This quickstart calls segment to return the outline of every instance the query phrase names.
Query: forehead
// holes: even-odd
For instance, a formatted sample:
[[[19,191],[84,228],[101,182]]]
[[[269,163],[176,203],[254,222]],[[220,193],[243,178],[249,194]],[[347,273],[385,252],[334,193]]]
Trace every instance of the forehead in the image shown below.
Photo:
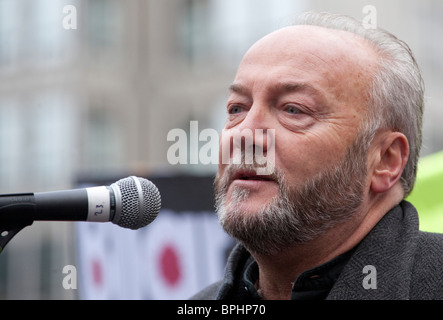
[[[239,67],[235,82],[251,89],[255,87],[261,89],[265,86],[271,86],[278,82],[305,83],[322,92],[327,99],[347,100],[362,99],[366,94],[374,70],[377,66],[377,54],[363,38],[345,31],[334,30],[313,26],[292,26],[281,29],[266,36],[254,44],[245,55]]]

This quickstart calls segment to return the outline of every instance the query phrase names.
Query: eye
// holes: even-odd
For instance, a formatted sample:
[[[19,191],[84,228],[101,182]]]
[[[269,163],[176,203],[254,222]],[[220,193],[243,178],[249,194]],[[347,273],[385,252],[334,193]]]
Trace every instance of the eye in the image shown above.
[[[287,104],[284,109],[287,113],[292,114],[302,114],[303,112],[299,106],[294,104]]]
[[[238,105],[232,105],[228,107],[228,113],[231,114],[236,114],[240,113],[245,109],[242,106]]]

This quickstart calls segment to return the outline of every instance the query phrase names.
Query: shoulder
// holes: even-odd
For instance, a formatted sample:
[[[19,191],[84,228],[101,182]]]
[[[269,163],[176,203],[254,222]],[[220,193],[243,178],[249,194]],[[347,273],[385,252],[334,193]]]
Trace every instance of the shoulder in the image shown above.
[[[436,264],[440,265],[443,264],[443,234],[438,233],[434,233],[419,231],[419,235],[417,243],[417,257],[421,263],[426,265],[429,264],[432,266]]]
[[[438,233],[434,233],[419,231],[419,234],[417,244],[417,255],[416,257],[421,264],[425,265],[429,265],[429,267],[439,266],[439,270],[443,264],[443,234]]]
[[[433,233],[431,232],[419,231],[419,245],[424,246],[430,246],[430,249],[435,250],[440,250],[442,245],[443,245],[443,234],[441,233]]]
[[[443,234],[424,232],[420,231],[417,244],[417,248],[411,284],[411,293],[415,294],[415,299],[443,299]]]

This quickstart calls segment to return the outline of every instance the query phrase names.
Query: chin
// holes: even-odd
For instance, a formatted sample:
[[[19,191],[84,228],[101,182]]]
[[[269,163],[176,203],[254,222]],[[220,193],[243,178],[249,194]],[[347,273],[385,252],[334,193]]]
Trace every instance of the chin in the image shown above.
[[[234,192],[227,198],[226,206],[233,209],[238,212],[241,212],[248,215],[257,213],[263,211],[265,207],[269,206],[273,201],[276,195],[266,195],[252,194],[247,191],[248,190],[244,190],[239,192]]]

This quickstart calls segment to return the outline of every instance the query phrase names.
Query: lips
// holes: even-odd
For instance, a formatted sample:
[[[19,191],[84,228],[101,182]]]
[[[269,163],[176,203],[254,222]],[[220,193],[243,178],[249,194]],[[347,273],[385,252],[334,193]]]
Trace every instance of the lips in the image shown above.
[[[248,181],[246,180],[257,181],[276,181],[269,175],[257,175],[256,172],[252,171],[237,171],[233,176],[233,181],[238,180],[243,180]]]

